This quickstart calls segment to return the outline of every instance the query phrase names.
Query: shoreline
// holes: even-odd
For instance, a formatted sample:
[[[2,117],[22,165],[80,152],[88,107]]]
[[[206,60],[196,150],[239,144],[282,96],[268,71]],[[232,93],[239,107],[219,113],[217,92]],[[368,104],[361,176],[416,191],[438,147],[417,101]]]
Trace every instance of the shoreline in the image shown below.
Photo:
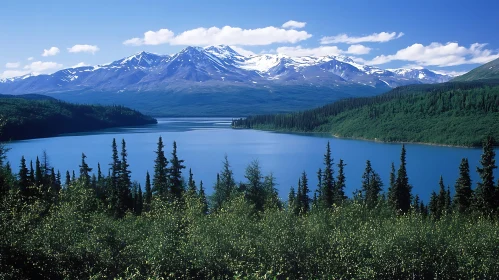
[[[413,144],[433,146],[447,147],[456,148],[461,148],[474,149],[481,148],[481,145],[473,146],[456,145],[448,144],[437,143],[427,142],[402,141],[390,141],[378,140],[377,138],[371,139],[372,138],[354,137],[349,137],[343,136],[329,132],[313,132],[282,130],[265,129],[255,128],[250,128],[232,127],[232,129],[248,129],[264,131],[271,132],[279,133],[296,134],[321,134],[331,136],[338,139],[355,140],[369,141],[372,142],[386,144]]]

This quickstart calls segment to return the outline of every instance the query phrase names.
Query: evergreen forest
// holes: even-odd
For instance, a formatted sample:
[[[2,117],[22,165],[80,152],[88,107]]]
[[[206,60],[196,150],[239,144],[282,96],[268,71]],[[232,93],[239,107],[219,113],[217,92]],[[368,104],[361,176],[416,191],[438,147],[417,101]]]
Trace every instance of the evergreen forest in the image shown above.
[[[246,169],[244,182],[236,182],[228,158],[223,160],[211,195],[207,195],[205,186],[195,176],[178,153],[176,142],[168,153],[160,136],[155,153],[154,169],[147,173],[144,187],[131,180],[126,142],[113,140],[110,147],[109,162],[91,166],[86,163],[87,157],[82,153],[78,170],[58,169],[50,164],[50,155],[44,154],[34,162],[27,162],[23,156],[18,163],[6,162],[7,145],[0,148],[0,279],[303,279],[498,279],[499,272],[499,185],[494,176],[496,167],[493,137],[485,137],[479,169],[471,171],[466,157],[458,167],[460,176],[456,182],[435,182],[435,190],[429,202],[421,201],[411,185],[405,166],[410,157],[402,144],[399,162],[392,163],[390,182],[383,182],[368,160],[362,178],[345,178],[344,168],[348,163],[332,157],[332,147],[328,144],[325,150],[322,168],[315,174],[289,174],[298,180],[286,199],[281,199],[276,190],[276,178],[271,174],[263,174],[258,161],[250,162]],[[349,182],[362,182],[362,188],[352,194],[343,192]],[[318,186],[309,185],[309,176],[318,176]],[[478,172],[480,180],[472,183],[470,172]],[[12,173],[12,164],[19,164],[19,173]]]
[[[156,120],[150,117],[144,115],[137,111],[121,106],[82,105],[66,103],[52,98],[35,95],[18,96],[0,95],[0,140],[19,140],[35,138],[50,137],[65,133],[81,132],[121,126],[130,126],[150,124],[155,124]]]
[[[389,142],[408,142],[427,143],[460,146],[480,146],[482,139],[490,135],[499,140],[499,80],[481,80],[470,82],[453,82],[431,85],[412,85],[399,87],[379,96],[344,99],[319,108],[295,113],[260,115],[234,120],[232,126],[236,128],[247,128],[293,132],[308,132],[327,133],[340,137],[366,139]]]

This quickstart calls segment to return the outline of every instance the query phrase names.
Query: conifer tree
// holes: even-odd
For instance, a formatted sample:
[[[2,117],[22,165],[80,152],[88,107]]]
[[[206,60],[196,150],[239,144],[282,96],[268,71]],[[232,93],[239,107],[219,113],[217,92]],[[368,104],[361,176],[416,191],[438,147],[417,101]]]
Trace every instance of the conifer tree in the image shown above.
[[[439,203],[437,193],[436,195],[435,191],[432,191],[429,204],[429,209],[431,213],[434,217],[439,218],[440,214],[439,213]]]
[[[231,199],[231,197],[235,194],[236,190],[236,184],[234,179],[232,170],[231,170],[227,155],[225,155],[224,159],[222,172],[219,174],[217,174],[217,182],[214,188],[213,201],[213,206],[215,210],[220,209],[223,204]]]
[[[182,170],[186,168],[183,164],[184,160],[179,160],[177,153],[177,145],[174,140],[173,145],[172,157],[170,161],[171,165],[169,176],[170,190],[173,198],[178,200],[181,198],[184,191],[182,177]]]
[[[19,169],[19,179],[18,181],[20,194],[24,196],[28,195],[28,189],[30,184],[28,174],[29,173],[24,156],[22,156],[21,159],[21,163]]]
[[[471,189],[472,183],[470,176],[469,165],[467,158],[462,158],[459,168],[459,177],[456,182],[455,187],[454,206],[459,213],[465,213],[469,212],[472,202],[473,194],[473,190]]]
[[[131,186],[130,173],[131,173],[128,169],[129,165],[127,159],[126,143],[123,138],[122,143],[120,166],[119,178],[118,185],[118,216],[122,216],[127,210],[133,209],[133,200],[131,190]]]
[[[38,157],[36,158],[35,173],[35,186],[38,188],[43,185],[43,175],[41,167],[41,164]]]
[[[168,185],[168,171],[167,164],[168,166],[168,161],[164,153],[164,144],[160,135],[157,146],[155,163],[154,172],[152,183],[153,187],[152,189],[153,193],[158,195],[161,199],[167,199],[169,194]]]
[[[117,139],[113,138],[112,145],[112,161],[110,164],[111,168],[111,191],[110,189],[112,200],[116,200],[118,185],[120,176],[121,166],[121,162],[119,161],[119,157],[116,140]]]
[[[298,198],[300,207],[300,212],[301,214],[305,214],[309,212],[310,208],[310,199],[308,194],[310,190],[308,186],[308,181],[307,176],[305,171],[303,171],[300,182],[301,184],[301,188],[299,188]]]
[[[290,191],[288,197],[288,210],[294,212],[295,207],[296,197],[295,189],[292,187],[291,186]]]
[[[392,193],[392,197],[391,204],[394,209],[403,213],[406,213],[410,209],[411,197],[411,192],[412,188],[409,184],[408,179],[406,167],[406,152],[405,145],[402,145],[401,155],[400,160],[401,161]]]
[[[250,203],[254,205],[257,211],[262,211],[265,203],[265,198],[263,186],[262,181],[262,177],[261,171],[258,160],[254,160],[247,166],[245,174],[245,178],[248,180],[247,185],[246,194],[246,198]]]
[[[377,205],[380,193],[382,189],[382,182],[380,176],[376,173],[372,167],[370,160],[366,160],[366,168],[362,177],[362,196],[367,207],[369,208],[373,208]]]
[[[142,189],[139,183],[138,192],[138,196],[137,196],[135,213],[140,216],[143,211],[143,196]]]
[[[67,188],[69,187],[71,183],[71,179],[69,171],[67,169],[66,173],[65,186]]]
[[[418,194],[416,194],[413,200],[413,202],[411,208],[417,213],[421,213],[420,203],[420,199]]]
[[[278,192],[276,188],[276,180],[272,172],[267,175],[264,178],[263,184],[265,200],[266,207],[271,208],[276,208],[281,209],[282,205],[278,195]]]
[[[331,156],[331,152],[329,140],[326,147],[326,152],[324,156],[324,163],[325,169],[324,167],[323,175],[321,193],[321,198],[322,204],[326,207],[331,207],[333,203],[334,197],[334,190],[335,186],[334,177],[333,160]]]
[[[395,167],[393,161],[391,164],[391,168],[389,180],[388,197],[388,201],[392,206],[395,205],[396,198],[395,195],[395,186],[396,180]]]
[[[35,177],[35,172],[33,167],[33,163],[31,159],[30,162],[30,166],[29,179],[30,185],[34,185],[36,184]]]
[[[202,211],[204,215],[208,214],[208,205],[207,198],[203,187],[203,183],[204,182],[200,181],[199,194],[199,198],[202,205]]]
[[[84,187],[89,187],[90,185],[91,180],[90,182],[91,176],[90,178],[90,173],[92,170],[93,169],[89,167],[85,160],[86,156],[83,152],[82,154],[82,159],[80,167],[80,179]]]
[[[193,170],[189,169],[188,187],[188,191],[187,192],[188,196],[194,197],[197,193],[197,187],[196,189],[195,179],[194,181],[192,171]]]
[[[144,209],[145,211],[149,211],[151,206],[152,197],[152,193],[150,177],[148,170],[146,174],[145,190],[144,205]]]
[[[493,172],[497,167],[495,164],[495,152],[493,146],[495,142],[493,137],[489,136],[484,140],[483,145],[483,151],[480,162],[481,167],[477,167],[477,171],[480,177],[480,180],[476,189],[475,196],[475,207],[480,211],[484,213],[490,213],[496,210],[497,204],[495,200],[496,194],[496,190],[494,184],[494,176]]]
[[[339,160],[338,169],[338,173],[337,180],[334,185],[335,187],[334,192],[333,203],[340,205],[346,198],[346,196],[344,190],[346,186],[346,178],[344,172],[344,168],[346,165],[342,159]]]
[[[437,203],[437,217],[439,217],[443,215],[446,211],[447,201],[447,193],[445,189],[445,187],[442,176],[440,176],[439,185],[439,191]]]

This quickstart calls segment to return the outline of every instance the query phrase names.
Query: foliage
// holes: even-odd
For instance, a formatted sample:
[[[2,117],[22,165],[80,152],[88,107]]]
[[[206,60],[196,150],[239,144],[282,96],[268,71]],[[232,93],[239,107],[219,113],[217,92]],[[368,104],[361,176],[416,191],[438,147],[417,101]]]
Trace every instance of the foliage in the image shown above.
[[[415,85],[399,87],[379,96],[344,99],[316,109],[295,113],[253,116],[233,121],[233,128],[249,128],[297,132],[307,132],[328,133],[338,136],[392,142],[419,142],[465,146],[480,146],[483,138],[490,135],[499,140],[499,79],[473,82],[455,82],[433,85]]]

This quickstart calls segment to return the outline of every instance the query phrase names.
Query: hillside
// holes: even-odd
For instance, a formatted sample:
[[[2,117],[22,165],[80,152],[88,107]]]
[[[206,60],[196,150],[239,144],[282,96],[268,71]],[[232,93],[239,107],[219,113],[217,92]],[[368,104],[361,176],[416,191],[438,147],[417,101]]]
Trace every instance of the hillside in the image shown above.
[[[118,104],[157,116],[227,116],[281,112],[289,112],[317,107],[347,97],[371,96],[379,94],[401,85],[436,83],[448,81],[451,77],[433,72],[427,69],[383,69],[373,66],[358,64],[348,57],[339,55],[293,57],[280,54],[263,54],[243,56],[227,45],[205,47],[188,47],[173,55],[164,55],[142,52],[103,65],[76,67],[61,70],[49,75],[28,75],[0,80],[0,94],[25,94],[32,93],[48,95],[68,102],[86,104]]]
[[[497,59],[492,61],[472,70],[469,72],[461,76],[456,77],[451,81],[469,81],[489,79],[499,79],[499,58]]]
[[[80,132],[121,126],[143,125],[156,123],[156,120],[133,110],[120,106],[77,105],[63,102],[56,100],[43,99],[37,100],[37,96],[32,95],[22,98],[23,96],[16,98],[0,95],[0,124],[3,125],[0,131],[0,141],[36,138],[55,136],[59,134],[66,133]]]
[[[454,82],[435,85],[417,85],[401,87],[376,97],[354,98],[342,100],[316,109],[290,114],[264,115],[254,116],[234,121],[233,128],[248,128],[297,132],[317,132],[328,133],[342,137],[358,138],[392,142],[418,142],[451,145],[468,146],[479,146],[486,135],[493,135],[497,140],[499,136],[499,80],[490,81],[458,83]]]

